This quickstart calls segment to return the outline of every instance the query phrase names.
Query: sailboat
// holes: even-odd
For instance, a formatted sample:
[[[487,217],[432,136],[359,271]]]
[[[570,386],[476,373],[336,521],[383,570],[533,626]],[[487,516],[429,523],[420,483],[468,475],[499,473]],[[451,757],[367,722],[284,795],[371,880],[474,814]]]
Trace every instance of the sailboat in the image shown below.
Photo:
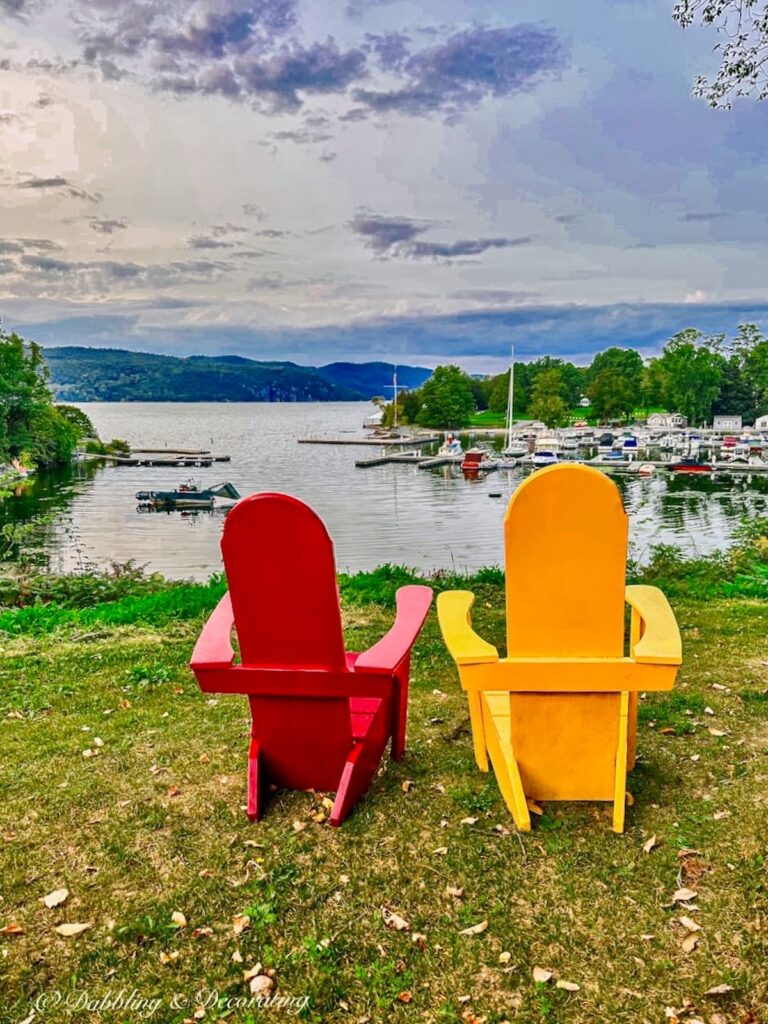
[[[499,469],[510,469],[515,467],[517,463],[517,458],[524,456],[527,452],[526,448],[519,444],[514,444],[512,438],[514,418],[514,345],[511,351],[509,386],[505,428],[505,445],[502,451],[500,459],[497,464]]]

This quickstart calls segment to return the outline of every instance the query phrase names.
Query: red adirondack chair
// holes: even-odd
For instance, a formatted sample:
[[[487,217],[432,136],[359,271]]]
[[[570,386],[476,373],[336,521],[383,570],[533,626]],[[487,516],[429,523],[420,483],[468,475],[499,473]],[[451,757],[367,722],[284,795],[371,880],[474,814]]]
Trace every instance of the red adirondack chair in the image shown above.
[[[262,815],[269,787],[337,791],[329,824],[339,825],[368,788],[390,737],[392,758],[399,759],[404,754],[410,653],[428,612],[433,592],[426,586],[406,586],[397,591],[397,619],[387,634],[364,654],[345,652],[332,542],[319,516],[303,502],[286,495],[266,492],[242,499],[227,516],[221,544],[229,589],[208,620],[196,644],[190,664],[202,691],[248,694],[252,718],[248,771],[247,817],[255,821]],[[239,641],[240,663],[236,664],[231,639],[233,624]]]

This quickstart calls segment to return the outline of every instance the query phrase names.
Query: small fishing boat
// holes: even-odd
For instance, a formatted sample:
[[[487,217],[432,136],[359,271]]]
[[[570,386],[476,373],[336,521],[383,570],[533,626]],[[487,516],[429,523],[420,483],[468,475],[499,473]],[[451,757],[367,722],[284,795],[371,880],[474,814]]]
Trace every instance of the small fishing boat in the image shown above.
[[[455,456],[462,455],[463,451],[460,440],[451,433],[448,433],[443,443],[438,450],[438,455],[443,456]]]
[[[683,474],[708,474],[713,472],[713,466],[709,463],[703,462],[692,456],[685,456],[675,461],[669,463],[669,470],[674,473]]]
[[[226,482],[202,489],[196,484],[190,481],[180,486],[177,490],[161,491],[142,491],[136,492],[135,497],[140,506],[166,510],[199,509],[212,509],[217,503],[219,498],[227,498],[235,501],[240,498],[240,494],[231,482]]]
[[[475,476],[481,471],[485,471],[496,469],[497,465],[496,461],[491,459],[487,451],[479,448],[473,448],[467,450],[464,454],[464,458],[460,467],[464,474]]]

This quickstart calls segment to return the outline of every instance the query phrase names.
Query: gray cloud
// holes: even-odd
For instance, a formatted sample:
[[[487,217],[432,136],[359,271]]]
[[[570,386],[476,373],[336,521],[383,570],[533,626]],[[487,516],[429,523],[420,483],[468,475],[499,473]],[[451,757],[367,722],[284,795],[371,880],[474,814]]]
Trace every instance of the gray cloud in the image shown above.
[[[690,211],[683,214],[680,219],[684,222],[695,223],[707,223],[718,219],[724,216],[723,212]]]
[[[486,96],[502,97],[529,90],[545,75],[560,71],[565,63],[565,48],[553,30],[525,24],[493,29],[478,28],[456,33],[445,41],[414,54],[404,66],[408,81],[403,86],[385,91],[357,89],[353,92],[354,99],[376,113],[398,112],[413,116],[423,116],[436,111],[451,112],[478,104]]]
[[[192,249],[205,249],[209,250],[218,249],[230,249],[234,247],[234,243],[230,241],[226,241],[216,237],[210,236],[199,235],[193,236],[187,239],[188,246]]]
[[[249,229],[245,226],[229,222],[226,223],[212,226],[210,230],[212,236],[217,238],[232,234],[243,233],[247,233]]]
[[[16,189],[47,191],[54,191],[61,195],[84,200],[95,203],[100,201],[101,197],[99,193],[91,193],[73,184],[66,178],[59,176],[45,177],[31,176],[16,183]]]
[[[473,239],[461,239],[451,242],[439,242],[427,241],[420,238],[431,225],[404,218],[389,217],[361,212],[350,223],[351,230],[364,240],[364,244],[380,258],[397,257],[416,259],[427,259],[446,260],[480,255],[491,249],[510,248],[529,244],[534,240],[530,235],[516,238],[496,237]]]
[[[253,217],[259,221],[266,219],[266,214],[261,207],[253,203],[246,203],[241,206],[242,211],[245,216]]]
[[[383,69],[399,71],[403,68],[410,55],[410,37],[400,32],[391,32],[384,34],[376,34],[366,33],[365,37],[367,49],[374,54],[379,64]]]
[[[97,233],[110,235],[122,230],[128,229],[128,221],[124,218],[95,218],[89,218],[90,227]]]
[[[7,259],[0,259],[0,274],[6,274],[15,273],[17,269],[17,265],[11,260]]]

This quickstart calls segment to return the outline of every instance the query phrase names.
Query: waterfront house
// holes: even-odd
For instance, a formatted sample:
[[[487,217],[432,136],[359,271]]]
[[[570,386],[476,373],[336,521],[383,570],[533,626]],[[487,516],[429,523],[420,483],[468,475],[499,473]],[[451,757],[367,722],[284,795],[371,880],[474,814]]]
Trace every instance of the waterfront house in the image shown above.
[[[756,418],[754,425],[754,429],[761,430],[768,430],[768,414]]]
[[[656,412],[649,415],[647,419],[647,426],[652,429],[659,429],[682,428],[687,426],[687,418],[680,413]]]
[[[722,432],[729,431],[740,431],[742,428],[742,415],[715,415],[713,419],[713,430]]]

